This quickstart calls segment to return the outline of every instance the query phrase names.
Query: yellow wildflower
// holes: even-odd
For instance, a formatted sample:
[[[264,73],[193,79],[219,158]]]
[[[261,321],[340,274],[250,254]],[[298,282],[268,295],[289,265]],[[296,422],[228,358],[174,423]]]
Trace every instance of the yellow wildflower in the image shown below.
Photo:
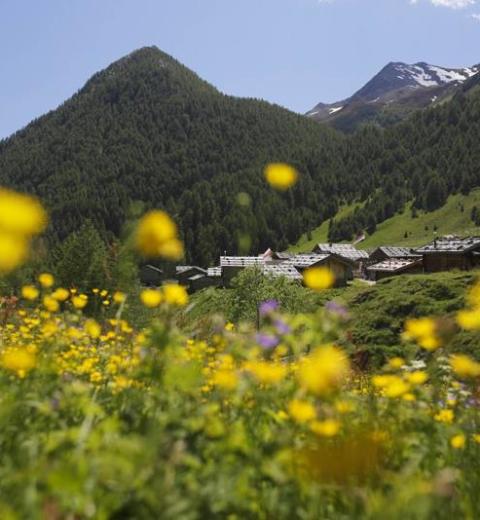
[[[28,300],[35,300],[39,295],[39,291],[35,286],[31,285],[27,285],[22,287],[21,293],[23,297],[24,298]]]
[[[340,429],[341,425],[339,421],[332,419],[328,419],[323,421],[313,421],[310,426],[311,430],[316,434],[320,436],[327,437],[333,437],[337,435]]]
[[[458,376],[466,378],[472,378],[480,376],[480,364],[469,357],[465,355],[459,354],[455,354],[450,357],[450,364],[453,370]]]
[[[267,182],[274,188],[281,191],[285,191],[296,183],[298,178],[298,173],[295,168],[287,164],[281,163],[271,163],[265,168],[264,173]]]
[[[82,309],[87,305],[88,301],[88,297],[84,294],[80,294],[80,295],[73,296],[71,300],[73,305],[76,309]]]
[[[268,385],[275,384],[283,380],[287,373],[287,367],[279,363],[264,361],[250,361],[245,364],[245,369],[251,373],[259,382]]]
[[[304,270],[304,282],[306,286],[316,291],[324,290],[330,288],[334,285],[335,281],[334,275],[332,271],[326,267],[315,267]]]
[[[387,397],[391,398],[395,398],[400,397],[409,392],[410,388],[408,384],[399,377],[393,376],[389,382],[384,389],[384,393]]]
[[[59,305],[58,301],[51,296],[49,295],[48,295],[43,298],[43,304],[46,309],[50,312],[57,312],[59,309]]]
[[[17,377],[23,378],[31,370],[36,366],[36,355],[24,348],[9,348],[0,355],[0,365],[5,368],[16,373]]]
[[[163,295],[162,295],[161,291],[154,289],[145,289],[140,293],[140,297],[141,301],[145,307],[152,308],[159,306],[163,299]]]
[[[459,326],[466,330],[475,330],[480,329],[480,309],[476,308],[477,309],[466,310],[462,310],[457,313],[457,322]]]
[[[326,393],[340,385],[346,378],[350,369],[350,364],[348,358],[343,351],[336,347],[331,345],[327,345],[316,349],[313,353],[301,360],[298,371],[297,376],[301,386],[313,393],[319,395]]]
[[[25,261],[28,253],[28,243],[22,236],[18,236],[6,233],[0,230],[0,272],[5,273],[9,273]]]
[[[51,296],[58,301],[62,302],[66,301],[69,297],[70,293],[67,289],[63,288],[57,288],[52,294]]]
[[[167,284],[163,286],[163,293],[164,299],[166,303],[172,305],[185,306],[188,302],[188,294],[186,290],[183,286],[176,284]]]
[[[27,237],[40,233],[45,229],[47,222],[47,214],[38,200],[30,196],[20,194],[10,190],[1,188],[0,191],[0,229],[4,232]]]
[[[428,374],[424,371],[420,371],[418,370],[407,374],[406,377],[407,381],[413,385],[420,385],[426,382],[428,378]]]
[[[399,357],[394,357],[388,361],[388,367],[393,370],[395,370],[399,369],[405,364],[405,360],[403,358]]]
[[[118,291],[116,291],[113,295],[113,301],[118,304],[120,304],[124,302],[126,298],[126,297],[125,293]]]
[[[310,402],[294,399],[288,405],[288,410],[290,415],[295,421],[299,423],[303,423],[308,422],[312,420],[316,417],[316,412],[314,407]]]
[[[140,219],[135,234],[135,245],[138,251],[147,257],[153,257],[162,256],[161,247],[173,240],[177,239],[177,226],[167,213],[157,210],[149,212]]]
[[[184,246],[182,241],[177,238],[173,238],[163,243],[158,246],[158,255],[168,260],[173,261],[181,260],[184,256]]]
[[[472,435],[473,440],[478,444],[480,444],[480,434],[477,433]]]
[[[434,417],[434,419],[439,422],[450,424],[453,422],[454,418],[454,412],[450,409],[441,409]]]
[[[52,274],[48,273],[43,273],[38,276],[38,280],[40,284],[43,288],[49,288],[53,286],[54,282],[54,278]]]
[[[237,386],[239,381],[238,376],[235,371],[226,369],[222,369],[215,372],[212,379],[212,382],[214,385],[226,390],[234,390]]]
[[[89,319],[85,321],[85,330],[89,336],[95,339],[101,336],[101,328],[99,324],[93,319]]]
[[[450,439],[450,445],[455,449],[463,449],[465,446],[466,442],[466,438],[464,434],[457,434]]]
[[[423,348],[427,350],[432,351],[440,347],[440,341],[436,333],[437,328],[435,320],[428,318],[421,318],[417,319],[410,319],[405,322],[405,330],[403,334],[403,337],[408,340],[414,340]]]

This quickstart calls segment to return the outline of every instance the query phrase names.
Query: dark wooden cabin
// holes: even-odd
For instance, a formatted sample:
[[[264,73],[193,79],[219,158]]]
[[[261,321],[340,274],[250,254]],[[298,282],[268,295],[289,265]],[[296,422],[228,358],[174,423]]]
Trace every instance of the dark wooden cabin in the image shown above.
[[[415,252],[422,255],[424,268],[425,272],[434,272],[447,271],[456,269],[461,270],[471,270],[479,265],[480,241],[480,237],[469,237],[465,238],[451,237],[444,237],[435,240],[431,243],[415,250]]]

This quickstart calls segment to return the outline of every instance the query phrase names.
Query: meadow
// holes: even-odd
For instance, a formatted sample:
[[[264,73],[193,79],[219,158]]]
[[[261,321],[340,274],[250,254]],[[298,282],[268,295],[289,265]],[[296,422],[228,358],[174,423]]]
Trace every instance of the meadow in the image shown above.
[[[377,366],[363,367],[353,348],[352,328],[361,317],[331,297],[303,312],[292,312],[278,299],[263,299],[259,305],[260,327],[242,318],[233,323],[223,316],[221,305],[208,317],[209,326],[199,330],[183,325],[192,303],[183,287],[169,283],[136,294],[102,288],[60,287],[51,273],[42,272],[13,294],[2,295],[0,339],[0,515],[2,519],[76,519],[325,518],[478,518],[480,431],[477,390],[480,367],[473,350],[465,353],[458,348],[458,335],[480,331],[480,285],[472,275],[464,298],[458,294],[468,284],[456,278],[456,307],[418,307],[417,316],[400,320],[395,327],[397,349],[389,351]],[[0,191],[0,269],[6,275],[25,262],[33,239],[46,227],[46,215],[37,200],[5,190]],[[141,218],[132,236],[132,246],[143,255],[175,259],[184,254],[175,223],[162,211],[151,211]],[[309,291],[321,300],[334,282],[329,271],[314,268],[304,276]],[[142,305],[148,323],[141,328],[126,319],[130,306]],[[352,306],[361,304],[360,292],[349,301]],[[422,309],[438,311],[440,315],[420,315]]]

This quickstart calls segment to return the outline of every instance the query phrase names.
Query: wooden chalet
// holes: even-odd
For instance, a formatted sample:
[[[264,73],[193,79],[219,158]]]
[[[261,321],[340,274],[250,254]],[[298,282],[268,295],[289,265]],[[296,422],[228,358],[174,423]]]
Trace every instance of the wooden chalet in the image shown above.
[[[388,246],[380,246],[375,249],[370,253],[369,258],[369,263],[374,264],[388,260],[403,259],[411,259],[415,260],[421,258],[419,254],[414,252],[411,248],[404,247]]]
[[[305,269],[313,267],[322,266],[328,267],[335,276],[335,286],[339,287],[347,285],[347,281],[351,279],[353,270],[355,266],[354,262],[344,257],[334,254],[311,254],[298,254],[291,256],[288,260],[284,261],[294,266],[301,274]]]
[[[381,262],[371,265],[366,268],[367,274],[367,278],[372,281],[378,281],[384,278],[402,274],[418,274],[423,272],[423,265],[421,256],[414,259],[407,259],[401,258],[384,260]]]
[[[365,265],[368,264],[369,256],[367,251],[357,249],[354,245],[350,244],[334,243],[318,243],[313,250],[314,253],[333,254],[353,263],[353,267],[349,279],[351,279],[355,276],[359,277],[362,275]]]
[[[152,287],[156,287],[160,286],[165,276],[163,270],[150,264],[145,264],[140,267],[139,272],[139,278],[142,285]]]
[[[222,285],[225,287],[231,287],[231,282],[236,275],[244,269],[256,267],[262,268],[266,261],[263,256],[220,256],[220,262]]]
[[[176,266],[175,271],[175,278],[179,283],[179,284],[187,286],[188,284],[188,280],[192,277],[196,275],[206,276],[208,271],[197,266]]]
[[[425,272],[433,272],[446,271],[455,269],[464,270],[469,270],[480,265],[480,237],[473,237],[461,238],[450,236],[435,239],[432,243],[415,250],[415,252],[422,255],[424,268]]]

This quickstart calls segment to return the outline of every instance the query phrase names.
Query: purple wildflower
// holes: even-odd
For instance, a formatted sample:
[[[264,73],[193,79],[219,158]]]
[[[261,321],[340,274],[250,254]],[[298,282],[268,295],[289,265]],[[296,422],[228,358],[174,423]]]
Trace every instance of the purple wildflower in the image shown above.
[[[268,300],[260,304],[259,311],[261,317],[265,317],[273,312],[278,309],[279,305],[277,301],[275,300]]]
[[[291,328],[288,324],[283,321],[279,319],[278,319],[274,321],[274,323],[275,327],[278,333],[278,334],[283,335],[289,334],[291,332]]]
[[[325,306],[326,310],[331,313],[336,315],[341,318],[346,319],[349,315],[348,311],[345,306],[342,305],[334,301],[330,301],[325,304]]]
[[[263,333],[257,333],[256,338],[257,343],[265,349],[272,349],[276,347],[279,343],[279,339],[275,336]]]

